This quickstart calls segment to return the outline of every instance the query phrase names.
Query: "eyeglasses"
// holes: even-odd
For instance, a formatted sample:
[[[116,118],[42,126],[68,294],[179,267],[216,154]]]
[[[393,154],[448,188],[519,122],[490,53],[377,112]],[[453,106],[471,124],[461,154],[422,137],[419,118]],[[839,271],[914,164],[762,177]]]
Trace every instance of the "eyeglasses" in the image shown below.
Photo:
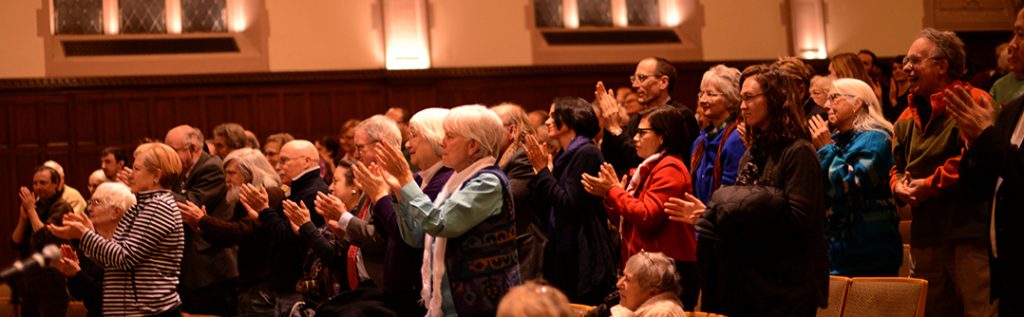
[[[87,206],[89,206],[100,207],[108,204],[105,200],[97,199],[90,199],[87,204]]]
[[[635,84],[643,82],[650,78],[655,78],[660,76],[656,75],[637,74],[629,77],[631,83]]]
[[[923,58],[919,56],[911,55],[903,58],[902,64],[905,65],[909,63],[909,64],[913,65],[917,65],[924,61],[924,60],[935,59],[933,60],[944,59],[941,57],[933,56],[931,57]]]
[[[834,93],[829,95],[828,94],[827,100],[834,103],[835,101],[841,97],[844,97],[855,98],[856,96],[850,94],[846,94]]]
[[[725,95],[721,93],[711,92],[706,92],[702,91],[697,94],[698,99],[700,99],[704,97],[704,96],[711,97],[719,97]]]
[[[652,128],[638,128],[636,134],[642,137],[648,133],[655,133],[656,131]]]
[[[356,149],[357,151],[361,151],[368,146],[376,144],[380,142],[381,141],[374,141],[369,143],[363,144],[356,144]]]
[[[741,95],[740,98],[741,101],[745,103],[748,103],[755,98],[756,98],[765,94],[762,92],[763,93],[751,94]]]

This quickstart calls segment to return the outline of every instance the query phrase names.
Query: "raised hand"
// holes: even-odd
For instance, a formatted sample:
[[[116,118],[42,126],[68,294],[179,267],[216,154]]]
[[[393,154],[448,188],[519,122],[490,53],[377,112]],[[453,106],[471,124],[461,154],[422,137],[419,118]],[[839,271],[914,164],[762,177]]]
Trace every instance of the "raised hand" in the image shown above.
[[[56,237],[67,240],[76,239],[81,239],[85,232],[93,230],[93,225],[87,216],[71,213],[67,213],[62,220],[62,226],[58,226],[51,224],[46,225],[46,228]]]
[[[36,197],[33,192],[28,189],[29,188],[22,186],[19,190],[19,197],[21,200],[21,208],[23,208],[27,211],[35,210]]]
[[[289,200],[285,200],[282,202],[284,213],[288,218],[294,228],[300,227],[306,223],[310,221],[310,214],[303,201],[297,204]]]
[[[669,216],[670,220],[691,224],[694,224],[696,220],[702,216],[706,210],[706,206],[698,199],[689,193],[686,193],[683,199],[672,197],[664,205],[665,211]]]
[[[989,98],[984,96],[977,100],[972,97],[969,91],[962,86],[957,86],[946,89],[944,100],[950,113],[956,121],[962,136],[970,143],[977,139],[986,128],[993,126],[996,120],[997,110],[993,105],[993,101]]]
[[[193,228],[193,229],[198,231],[199,222],[203,217],[207,215],[207,211],[205,206],[198,206],[191,202],[186,200],[187,201],[177,203],[180,211],[183,222]]]
[[[403,185],[413,181],[413,177],[412,172],[404,156],[398,148],[390,146],[385,143],[381,143],[376,149],[377,153],[377,161],[375,164],[379,164],[383,171],[395,178],[397,184],[390,185],[399,187],[393,189],[397,191]],[[364,188],[367,184],[360,183]],[[365,187],[363,192],[366,192]]]
[[[353,174],[360,184],[366,197],[370,197],[372,204],[383,197],[387,196],[389,187],[394,185],[390,185],[384,180],[383,169],[375,163],[368,167],[360,162],[357,162],[353,167]]]
[[[829,144],[834,142],[831,138],[831,133],[827,122],[819,116],[815,115],[808,120],[808,127],[811,137],[811,143],[816,149],[820,149]]]
[[[539,173],[543,168],[547,167],[550,159],[550,155],[545,147],[543,147],[535,135],[527,135],[524,150],[533,168],[535,173]]]
[[[129,188],[132,184],[133,174],[134,171],[131,168],[127,167],[123,167],[122,170],[117,173],[116,177],[116,181],[123,183],[129,186]]]
[[[266,189],[262,186],[258,188],[250,184],[243,184],[240,190],[241,190],[239,198],[250,215],[258,213],[270,208],[269,205],[269,196],[266,191]]]
[[[340,218],[343,212],[347,211],[347,208],[340,198],[320,192],[318,192],[314,202],[315,206],[314,210],[326,219],[332,219],[336,220]]]
[[[597,177],[584,173],[582,176],[582,182],[585,190],[590,194],[601,197],[605,197],[611,188],[617,186],[622,187],[622,185],[617,179],[616,173],[611,165],[607,163],[603,163]]]
[[[596,85],[595,90],[595,99],[602,112],[602,119],[606,129],[611,130],[621,130],[622,107],[618,103],[611,88],[606,90],[603,82],[599,81]]]
[[[61,259],[53,263],[53,267],[68,277],[73,277],[81,270],[80,266],[80,262],[77,254],[69,244],[62,244],[60,248],[62,255]]]

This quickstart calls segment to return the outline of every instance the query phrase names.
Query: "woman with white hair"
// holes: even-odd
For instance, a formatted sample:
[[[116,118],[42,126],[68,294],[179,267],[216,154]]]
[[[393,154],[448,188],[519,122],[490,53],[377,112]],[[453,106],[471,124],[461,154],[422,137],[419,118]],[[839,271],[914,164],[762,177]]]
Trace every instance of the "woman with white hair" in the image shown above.
[[[102,316],[103,279],[104,275],[103,267],[76,251],[69,245],[61,245],[62,257],[54,266],[68,278],[68,291],[75,298],[82,300],[89,316]],[[97,186],[93,192],[86,210],[96,232],[105,239],[111,239],[122,216],[130,208],[136,204],[136,199],[126,184],[115,182],[107,182]]]
[[[270,164],[268,160],[259,150],[248,148],[240,148],[229,153],[222,163],[227,187],[226,202],[233,210],[231,218],[225,220],[207,214],[205,207],[198,206],[189,201],[179,203],[185,223],[195,223],[204,239],[218,245],[238,245],[237,257],[239,298],[237,308],[240,315],[247,316],[272,314],[274,307],[273,295],[269,290],[268,278],[269,273],[269,233],[263,230],[257,214],[249,212],[239,200],[242,185],[247,184],[264,187],[268,194],[269,205],[278,211],[285,194],[280,188],[281,184],[280,176]]]
[[[720,65],[716,65],[704,73],[698,95],[699,112],[706,122],[692,145],[690,163],[694,188],[694,195],[705,204],[709,204],[712,193],[718,188],[724,185],[733,185],[736,180],[740,160],[747,149],[742,140],[742,135],[737,129],[740,122],[739,111],[740,104],[739,81],[741,74],[738,69]]]
[[[676,296],[680,292],[679,281],[679,276],[676,272],[673,259],[660,252],[653,253],[642,251],[629,258],[625,265],[622,277],[618,280],[617,287],[619,288],[620,304],[610,309],[613,317],[627,316],[634,317],[656,316],[663,317],[682,317],[686,316],[681,303]]]
[[[880,103],[869,85],[857,79],[845,78],[834,81],[826,105],[828,113],[828,123],[818,117],[812,117],[809,121],[812,143],[816,147],[824,177],[825,198],[826,204],[831,210],[826,219],[826,233],[831,274],[847,276],[896,276],[903,259],[902,252],[902,240],[898,230],[899,221],[889,182],[889,172],[894,163],[892,155],[892,125],[883,116]],[[837,133],[831,134],[833,128]]]
[[[510,289],[521,282],[519,275],[514,213],[506,175],[495,165],[501,140],[504,134],[501,121],[495,113],[478,104],[453,108],[443,121],[444,133],[442,163],[455,171],[433,202],[414,181],[412,172],[399,150],[392,146],[380,146],[377,150],[379,167],[356,165],[357,177],[367,193],[382,188],[383,173],[389,174],[398,182],[389,182],[390,188],[400,196],[397,212],[403,239],[412,246],[424,246],[423,264],[421,270],[424,288],[421,295],[429,316],[494,316],[501,297]]]

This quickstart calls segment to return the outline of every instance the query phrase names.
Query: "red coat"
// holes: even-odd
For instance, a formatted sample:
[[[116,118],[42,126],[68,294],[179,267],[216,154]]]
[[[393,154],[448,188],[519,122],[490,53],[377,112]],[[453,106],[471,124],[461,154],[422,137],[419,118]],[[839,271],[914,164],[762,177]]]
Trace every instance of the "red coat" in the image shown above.
[[[664,210],[664,203],[671,197],[683,198],[685,193],[692,193],[691,177],[682,160],[673,155],[667,155],[660,159],[645,179],[641,180],[636,197],[632,197],[625,189],[615,186],[610,189],[604,201],[604,206],[613,219],[621,217],[623,263],[641,250],[651,252],[662,252],[674,259],[682,261],[696,261],[696,235],[693,225],[670,220]],[[630,178],[634,172],[635,168],[630,170]]]

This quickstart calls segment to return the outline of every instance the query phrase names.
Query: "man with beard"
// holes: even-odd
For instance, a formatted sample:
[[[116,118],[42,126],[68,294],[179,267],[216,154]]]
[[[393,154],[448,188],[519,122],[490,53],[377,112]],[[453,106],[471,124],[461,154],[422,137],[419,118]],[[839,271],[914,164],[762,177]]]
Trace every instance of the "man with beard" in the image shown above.
[[[229,221],[206,215],[206,208],[187,201],[180,206],[183,218],[188,222],[197,222],[199,231],[204,239],[218,245],[238,245],[238,286],[239,290],[238,305],[238,315],[243,316],[269,316],[274,314],[275,298],[270,289],[269,278],[270,237],[262,227],[255,212],[249,213],[239,201],[242,184],[249,184],[267,189],[270,208],[280,209],[284,194],[280,187],[282,183],[277,173],[264,156],[257,150],[246,148],[233,151],[226,156],[223,167],[227,186],[226,204],[232,207],[233,215]]]
[[[659,57],[649,57],[640,61],[637,66],[634,75],[629,78],[636,93],[637,100],[644,108],[629,118],[629,122],[623,123],[618,112],[610,109],[621,109],[611,97],[611,104],[604,102],[603,92],[598,93],[598,101],[601,105],[604,128],[603,140],[600,146],[605,161],[613,165],[618,175],[624,175],[631,168],[638,166],[642,161],[637,154],[633,142],[641,118],[659,107],[668,106],[681,109],[686,119],[680,123],[686,132],[687,139],[684,144],[692,144],[698,133],[698,126],[694,112],[684,104],[671,98],[670,94],[677,80],[676,68],[666,59]],[[689,157],[688,149],[685,157]]]
[[[186,238],[179,289],[183,304],[182,311],[194,314],[232,315],[234,311],[234,297],[235,279],[238,275],[236,257],[233,247],[211,244],[197,233],[198,225],[195,218],[183,213],[182,217],[185,224]],[[172,191],[181,208],[183,202],[187,201],[198,206],[205,206],[212,216],[225,220],[231,218],[231,211],[224,202],[226,188],[220,159],[203,151],[204,140],[201,131],[188,125],[182,125],[171,129],[165,137],[164,143],[173,148],[181,158],[183,174],[180,181],[174,187]]]
[[[73,212],[71,206],[61,198],[62,193],[58,186],[62,181],[59,173],[51,167],[41,166],[34,173],[31,190],[21,186],[19,194],[21,200],[19,220],[13,232],[12,241],[21,258],[27,257],[36,252],[40,252],[46,244],[60,244],[64,241],[51,235],[48,230],[42,230],[48,224],[61,225],[63,216]],[[65,289],[66,281],[60,272],[52,267],[27,273],[12,283],[21,300],[20,316],[65,316],[69,299]]]

